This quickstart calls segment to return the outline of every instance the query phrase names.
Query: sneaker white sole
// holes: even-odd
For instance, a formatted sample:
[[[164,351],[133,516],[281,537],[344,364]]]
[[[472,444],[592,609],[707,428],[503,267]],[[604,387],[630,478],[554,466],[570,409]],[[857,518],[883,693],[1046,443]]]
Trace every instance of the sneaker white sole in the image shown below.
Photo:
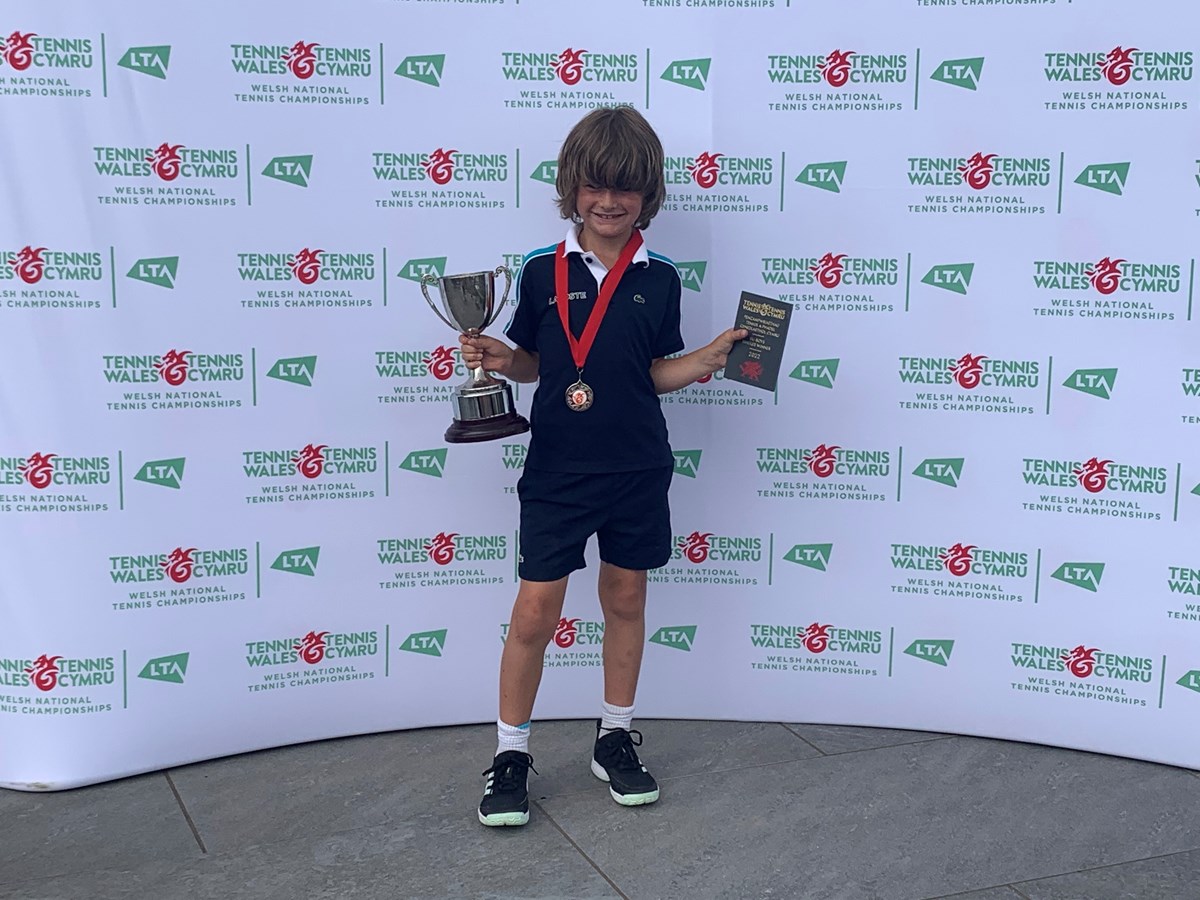
[[[520,812],[496,813],[485,816],[482,812],[477,810],[477,815],[481,824],[491,827],[504,826],[522,826],[528,823],[529,819],[529,812]]]
[[[610,794],[614,801],[623,806],[631,806],[644,805],[656,802],[659,798],[659,789],[648,792],[635,794],[620,794],[613,789],[610,784],[609,788]],[[590,765],[592,773],[601,781],[609,783],[610,779],[606,771],[593,758]]]

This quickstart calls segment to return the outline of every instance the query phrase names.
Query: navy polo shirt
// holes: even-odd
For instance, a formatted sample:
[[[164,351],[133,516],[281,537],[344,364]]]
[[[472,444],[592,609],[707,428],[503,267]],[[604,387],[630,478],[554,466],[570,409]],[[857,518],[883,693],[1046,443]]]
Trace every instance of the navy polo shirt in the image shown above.
[[[584,366],[583,381],[594,390],[594,403],[585,412],[573,412],[565,402],[566,389],[579,379],[555,304],[555,245],[533,251],[525,257],[517,281],[517,305],[505,333],[515,344],[539,356],[539,381],[531,407],[531,437],[525,469],[575,473],[598,473],[632,471],[674,465],[665,421],[649,370],[653,360],[681,351],[684,345],[680,330],[681,282],[673,262],[650,252],[639,262],[636,258],[621,278]],[[597,279],[580,251],[568,252],[569,325],[579,339],[599,293]]]

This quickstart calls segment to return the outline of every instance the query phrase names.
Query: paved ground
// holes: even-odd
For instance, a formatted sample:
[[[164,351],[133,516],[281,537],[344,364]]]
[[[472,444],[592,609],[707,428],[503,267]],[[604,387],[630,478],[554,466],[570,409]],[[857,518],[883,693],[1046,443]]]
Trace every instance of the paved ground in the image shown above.
[[[644,757],[662,782],[663,799],[653,807],[619,808],[588,771],[591,722],[534,723],[533,821],[523,829],[484,829],[473,814],[494,743],[493,726],[442,728],[335,740],[234,757],[60,794],[35,795],[0,791],[0,898],[107,900],[111,898],[490,898],[848,898],[962,898],[966,900],[1200,899],[1200,776],[1182,769],[1031,745],[905,731],[767,723],[639,721],[646,738]]]

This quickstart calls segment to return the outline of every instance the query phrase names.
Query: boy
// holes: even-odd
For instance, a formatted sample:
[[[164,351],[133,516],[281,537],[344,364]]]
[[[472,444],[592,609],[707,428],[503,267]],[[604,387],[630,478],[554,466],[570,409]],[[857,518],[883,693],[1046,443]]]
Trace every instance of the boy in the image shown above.
[[[591,534],[598,535],[600,559],[598,592],[605,623],[603,648],[604,700],[590,766],[622,806],[656,802],[659,786],[637,757],[641,734],[630,729],[644,642],[646,571],[664,565],[671,555],[668,492],[674,461],[657,395],[681,388],[723,367],[733,344],[747,332],[729,329],[699,351],[672,359],[684,346],[680,331],[680,277],[670,260],[646,251],[641,234],[658,211],[665,195],[662,144],[646,120],[630,107],[595,109],[574,127],[560,150],[557,183],[559,213],[573,222],[563,243],[531,252],[524,260],[518,279],[516,308],[506,332],[516,348],[490,337],[460,337],[462,361],[523,383],[539,382],[531,407],[532,436],[518,491],[520,502],[519,588],[501,661],[498,746],[477,816],[484,825],[524,825],[528,820],[529,722],[541,677],[544,653],[560,619],[569,573],[584,566],[584,547]]]

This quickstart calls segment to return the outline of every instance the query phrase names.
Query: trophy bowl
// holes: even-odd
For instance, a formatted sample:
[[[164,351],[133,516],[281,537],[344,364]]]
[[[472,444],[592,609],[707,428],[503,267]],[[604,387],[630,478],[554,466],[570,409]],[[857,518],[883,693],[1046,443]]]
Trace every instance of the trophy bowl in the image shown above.
[[[474,338],[494,322],[507,299],[512,282],[511,269],[502,265],[493,270],[445,276],[423,275],[420,284],[422,293],[430,307],[447,326]],[[452,396],[453,420],[443,437],[449,443],[467,443],[498,439],[526,432],[530,427],[528,420],[516,412],[510,383],[487,373],[482,367],[472,370],[466,381],[456,387]],[[495,278],[502,274],[506,277],[505,288],[498,304],[495,300]],[[439,295],[441,310],[430,296],[428,288],[431,284]]]

